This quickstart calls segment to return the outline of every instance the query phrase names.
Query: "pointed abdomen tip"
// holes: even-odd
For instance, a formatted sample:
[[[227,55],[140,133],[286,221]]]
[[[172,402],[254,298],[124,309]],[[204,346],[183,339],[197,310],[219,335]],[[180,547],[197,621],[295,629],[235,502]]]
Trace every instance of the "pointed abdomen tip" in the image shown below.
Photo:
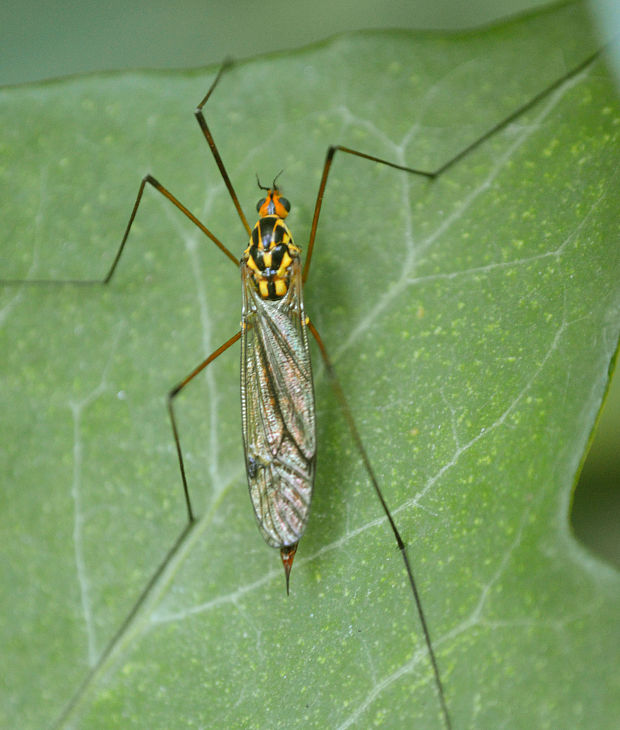
[[[297,549],[298,543],[295,544],[281,547],[280,550],[281,557],[285,573],[287,596],[289,593],[289,578],[295,554]]]

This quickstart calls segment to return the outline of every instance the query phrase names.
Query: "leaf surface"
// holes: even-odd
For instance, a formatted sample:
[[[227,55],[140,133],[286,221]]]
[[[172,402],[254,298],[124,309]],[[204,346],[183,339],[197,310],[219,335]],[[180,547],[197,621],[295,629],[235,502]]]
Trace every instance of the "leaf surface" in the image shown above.
[[[435,686],[400,556],[314,350],[319,449],[318,474],[310,524],[296,556],[288,599],[278,554],[261,541],[247,496],[238,415],[238,350],[225,353],[178,398],[178,416],[198,523],[184,535],[184,504],[165,402],[167,391],[239,328],[239,273],[190,222],[153,190],[148,188],[119,269],[111,285],[10,285],[2,287],[3,551],[0,639],[6,666],[0,722],[5,727],[141,727],[442,727]],[[330,352],[384,494],[410,550],[455,728],[611,728],[618,713],[619,585],[617,573],[588,556],[569,534],[567,518],[573,484],[601,403],[618,340],[620,263],[617,208],[619,107],[603,61],[598,58],[433,182],[338,152],[330,174],[305,303]],[[347,34],[315,47],[243,63],[226,74],[207,107],[207,119],[249,219],[258,196],[255,172],[266,182],[284,168],[280,181],[293,206],[289,221],[298,244],[305,247],[326,148],[335,142],[418,169],[440,166],[596,50],[580,6],[570,5],[480,32],[451,36],[397,32]],[[150,171],[239,256],[247,238],[191,113],[213,79],[213,68],[191,72],[98,75],[1,91],[2,278],[98,280],[111,264],[143,174]]]

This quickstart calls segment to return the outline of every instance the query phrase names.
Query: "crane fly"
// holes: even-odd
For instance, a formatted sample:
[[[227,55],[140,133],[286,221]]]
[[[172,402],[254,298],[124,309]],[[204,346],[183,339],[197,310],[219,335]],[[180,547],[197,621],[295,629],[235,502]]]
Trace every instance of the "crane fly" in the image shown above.
[[[248,485],[253,506],[262,535],[270,546],[279,548],[285,571],[288,593],[290,572],[298,543],[307,525],[314,482],[316,459],[316,425],[312,373],[303,298],[300,257],[302,252],[293,242],[292,236],[284,220],[290,210],[290,204],[280,193],[274,181],[265,198],[258,201],[257,208],[260,217],[252,231],[250,242],[241,259],[242,299],[241,344],[241,382],[242,428]]]
[[[198,374],[241,338],[241,382],[242,428],[248,486],[259,528],[267,544],[279,550],[284,569],[288,594],[291,569],[298,544],[307,526],[316,466],[316,431],[313,384],[307,332],[314,337],[362,461],[392,531],[403,560],[426,645],[444,725],[451,729],[451,721],[429,630],[405,545],[386,502],[324,344],[316,328],[304,311],[303,288],[308,276],[327,181],[335,154],[339,151],[430,179],[438,174],[404,166],[340,145],[328,148],[319,185],[303,268],[301,262],[301,248],[296,245],[285,221],[291,206],[276,184],[277,175],[270,187],[258,186],[266,193],[257,203],[258,220],[254,227],[250,227],[202,110],[231,62],[226,61],[194,113],[211,151],[249,240],[240,261],[195,215],[152,175],[146,175],[141,182],[124,235],[104,283],[109,283],[122,255],[146,185],[152,186],[180,210],[242,271],[242,308],[241,329],[212,353],[169,392],[168,408],[178,459],[190,525],[195,519],[189,492],[180,438],[174,411],[174,399]]]

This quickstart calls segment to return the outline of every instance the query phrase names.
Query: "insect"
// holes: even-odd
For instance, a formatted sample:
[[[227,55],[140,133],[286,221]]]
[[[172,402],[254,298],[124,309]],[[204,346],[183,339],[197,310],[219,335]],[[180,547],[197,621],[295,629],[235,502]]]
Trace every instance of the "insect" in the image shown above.
[[[334,155],[339,151],[352,154],[397,168],[402,167],[348,148],[334,147],[329,150],[324,167],[314,212],[311,231],[303,268],[299,254],[287,240],[278,267],[273,265],[273,251],[281,242],[276,240],[278,234],[286,232],[278,221],[283,221],[284,215],[277,213],[279,203],[283,205],[276,178],[265,192],[265,203],[259,204],[259,211],[266,204],[266,215],[259,217],[259,222],[266,218],[269,222],[269,229],[263,238],[263,224],[258,224],[261,235],[257,236],[260,242],[266,240],[268,244],[257,248],[256,253],[252,253],[252,244],[247,248],[242,267],[245,277],[243,284],[246,299],[242,329],[214,352],[171,391],[168,404],[179,457],[190,520],[194,519],[185,473],[182,450],[174,413],[174,399],[193,378],[242,337],[248,347],[248,338],[252,337],[255,349],[260,344],[258,329],[270,327],[265,319],[259,321],[259,317],[267,318],[266,310],[270,302],[280,302],[287,294],[292,292],[294,320],[299,329],[296,337],[292,335],[282,338],[283,343],[295,342],[295,346],[306,352],[308,335],[317,336],[312,322],[306,317],[303,308],[302,290],[309,271],[311,256],[327,180]],[[238,266],[238,259],[165,188],[154,177],[148,176],[142,182],[123,241],[105,282],[111,280],[129,234],[129,230],[136,214],[145,185],[151,185],[167,198],[192,221]],[[405,545],[386,505],[349,410],[345,407],[345,414],[371,479],[391,525],[408,572],[413,593],[419,603],[419,598],[405,549]],[[270,468],[273,474],[275,467],[275,459],[271,453],[265,457],[249,435],[249,422],[246,427],[246,467],[250,486],[265,475]],[[297,465],[294,473],[301,476],[304,485],[311,485],[314,472],[314,453],[311,447],[313,429],[312,418],[308,418],[298,432],[294,445],[298,452],[303,451],[298,441],[304,441],[305,470]],[[202,113],[202,109],[219,80],[220,75],[199,107],[198,120],[216,160],[241,219],[245,221],[240,205]],[[251,398],[263,392],[256,384],[262,376],[269,387],[273,389],[276,375],[260,360],[254,359],[254,371],[248,367],[246,375],[254,374],[250,388],[256,388],[244,402],[248,415],[253,407]],[[449,728],[450,720],[425,620],[421,612],[421,617],[430,655],[435,666],[436,680],[444,713],[444,723]],[[283,560],[288,581],[295,546],[301,534],[299,528],[288,544],[276,543],[275,547],[284,550]],[[302,368],[298,368],[300,375],[294,382],[302,383],[307,397],[310,378],[305,374],[301,374]],[[411,173],[417,173],[432,178],[444,170],[446,165],[438,171],[427,173],[409,168],[402,168]],[[334,373],[321,340],[318,337],[319,348],[326,361],[328,372]],[[301,407],[305,414],[311,412],[310,403],[307,399]],[[336,391],[343,404],[342,390],[336,380]],[[285,253],[292,260],[282,268]],[[246,220],[245,226],[249,236],[252,230]],[[256,408],[246,419],[256,418]],[[283,361],[288,361],[282,347]],[[293,379],[284,377],[289,385]],[[262,269],[257,260],[261,259]],[[457,157],[448,164],[453,164]],[[270,254],[272,258],[265,260]]]

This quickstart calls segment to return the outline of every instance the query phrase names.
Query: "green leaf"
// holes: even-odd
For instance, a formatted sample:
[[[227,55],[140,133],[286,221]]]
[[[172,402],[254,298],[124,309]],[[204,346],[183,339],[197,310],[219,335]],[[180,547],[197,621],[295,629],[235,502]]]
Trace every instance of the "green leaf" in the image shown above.
[[[312,516],[295,561],[287,599],[279,556],[261,541],[247,496],[240,436],[237,352],[225,353],[179,396],[177,413],[198,522],[186,535],[183,495],[164,400],[169,389],[239,328],[239,272],[167,200],[148,188],[119,269],[110,286],[13,284],[2,286],[3,550],[0,638],[5,672],[0,721],[5,727],[156,728],[185,727],[442,727],[435,686],[400,556],[314,350],[320,453]],[[620,266],[617,206],[619,108],[603,61],[598,58],[433,182],[339,152],[330,173],[305,304],[332,355],[370,458],[410,553],[434,643],[454,727],[612,728],[619,713],[618,670],[620,587],[617,573],[592,558],[571,538],[567,518],[573,484],[605,392],[619,334]],[[316,47],[243,63],[228,72],[207,106],[207,118],[247,215],[259,196],[254,173],[267,181],[284,168],[280,181],[293,206],[289,222],[299,245],[307,240],[325,150],[333,142],[419,168],[437,168],[596,50],[580,5],[570,5],[482,32],[452,36],[400,32],[347,34]],[[178,73],[128,73],[85,77],[1,91],[2,277],[6,279],[97,279],[105,275],[124,229],[142,174],[152,172],[240,256],[247,238],[192,114],[216,70]]]

